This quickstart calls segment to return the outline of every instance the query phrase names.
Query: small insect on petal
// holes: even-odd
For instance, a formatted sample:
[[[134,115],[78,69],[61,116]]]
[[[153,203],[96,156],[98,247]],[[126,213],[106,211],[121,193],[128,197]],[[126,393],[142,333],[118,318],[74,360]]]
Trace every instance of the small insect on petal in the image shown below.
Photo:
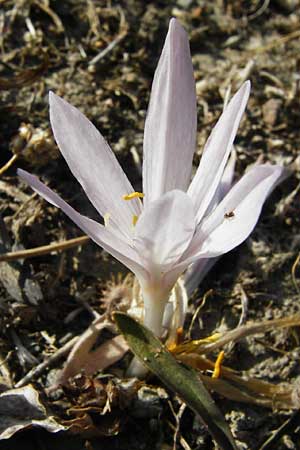
[[[224,218],[226,219],[230,218],[228,219],[235,217],[235,215],[234,211],[229,211],[231,212],[228,212],[224,214]]]
[[[212,378],[219,378],[221,373],[221,366],[224,359],[224,355],[225,355],[224,351],[221,351],[219,354],[215,363],[214,370],[212,376]]]
[[[122,198],[127,201],[130,200],[137,198],[143,198],[144,196],[144,194],[139,192],[131,192],[133,193],[123,195]]]

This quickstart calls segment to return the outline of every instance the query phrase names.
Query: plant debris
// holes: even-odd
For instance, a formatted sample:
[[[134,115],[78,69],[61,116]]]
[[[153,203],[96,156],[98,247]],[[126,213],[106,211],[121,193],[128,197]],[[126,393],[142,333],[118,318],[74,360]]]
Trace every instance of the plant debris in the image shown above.
[[[66,427],[58,423],[53,416],[49,415],[46,410],[44,405],[40,401],[38,392],[30,385],[29,385],[22,388],[9,390],[1,394],[0,395],[0,440],[11,438],[16,432],[34,427],[41,427],[52,433],[56,433],[60,431],[66,430]]]

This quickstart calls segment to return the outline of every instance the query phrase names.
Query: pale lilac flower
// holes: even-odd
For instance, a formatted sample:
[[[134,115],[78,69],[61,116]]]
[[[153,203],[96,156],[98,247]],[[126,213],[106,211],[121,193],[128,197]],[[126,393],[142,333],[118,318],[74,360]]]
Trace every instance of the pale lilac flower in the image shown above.
[[[52,204],[60,208],[88,235],[99,245],[134,272],[140,283],[144,302],[144,323],[157,334],[161,335],[164,310],[170,293],[178,278],[191,264],[200,259],[217,257],[231,250],[245,240],[254,228],[265,200],[279,178],[283,169],[274,165],[259,165],[250,170],[228,192],[220,202],[219,193],[225,168],[241,118],[249,96],[250,83],[246,82],[234,96],[222,114],[206,144],[198,170],[190,184],[193,157],[196,139],[196,104],[195,85],[187,35],[178,22],[172,19],[153,82],[150,103],[145,125],[143,175],[143,203],[134,193],[130,201],[123,200],[124,194],[133,194],[134,190],[107,143],[92,123],[75,108],[54,94],[50,93],[50,118],[54,136],[62,154],[93,205],[105,220],[105,226],[80,214],[35,177],[19,169],[19,175],[37,192]]]

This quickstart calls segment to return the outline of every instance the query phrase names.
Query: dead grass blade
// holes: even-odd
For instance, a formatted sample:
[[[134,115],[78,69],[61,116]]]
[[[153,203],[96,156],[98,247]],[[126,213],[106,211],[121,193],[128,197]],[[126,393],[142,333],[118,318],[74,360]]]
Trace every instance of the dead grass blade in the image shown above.
[[[61,242],[38,247],[14,252],[9,252],[0,254],[0,262],[6,262],[13,261],[21,259],[25,259],[45,255],[54,252],[64,251],[77,246],[83,245],[89,242],[90,238],[87,236],[80,236],[82,237],[75,238]]]
[[[296,326],[300,326],[300,315],[295,315],[290,317],[277,319],[256,323],[250,323],[248,324],[223,333],[219,333],[208,338],[195,341],[187,342],[177,346],[172,352],[176,355],[183,353],[191,353],[206,354],[216,350],[231,342],[236,342],[249,336],[266,332],[276,328],[287,328]]]
[[[250,403],[270,408],[283,409],[292,409],[300,407],[295,394],[297,387],[287,383],[277,385],[263,381],[248,377],[243,377],[237,372],[222,365],[220,378],[213,378],[207,375],[201,375],[203,381],[207,388],[214,391],[223,396],[231,400],[236,401]],[[214,367],[214,362],[198,354],[181,354],[177,358],[184,363],[192,367],[201,371],[213,371]]]
[[[299,410],[295,412],[294,412],[291,417],[286,420],[278,429],[274,431],[268,439],[264,442],[262,446],[259,447],[259,450],[271,450],[277,448],[277,446],[275,446],[284,434],[289,434],[293,431],[299,426],[300,418],[300,412]]]

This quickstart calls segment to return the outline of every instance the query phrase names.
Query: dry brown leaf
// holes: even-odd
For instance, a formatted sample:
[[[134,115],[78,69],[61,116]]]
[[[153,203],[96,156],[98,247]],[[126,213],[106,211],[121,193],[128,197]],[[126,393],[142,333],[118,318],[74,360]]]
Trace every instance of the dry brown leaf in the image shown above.
[[[66,427],[58,423],[53,416],[49,415],[44,405],[40,401],[38,393],[31,384],[21,388],[8,390],[0,395],[0,440],[7,439],[13,436],[16,432],[37,426],[43,428],[52,433],[62,431],[67,429]]]
[[[93,350],[91,350],[98,338],[101,331],[107,328],[112,328],[112,323],[108,321],[105,316],[101,316],[92,323],[79,339],[72,350],[62,371],[59,376],[58,383],[61,384],[66,384],[68,379],[80,373],[84,373],[86,375],[91,375],[110,366],[122,358],[124,354],[128,351],[128,347],[123,337],[119,335],[105,342],[97,348]]]

